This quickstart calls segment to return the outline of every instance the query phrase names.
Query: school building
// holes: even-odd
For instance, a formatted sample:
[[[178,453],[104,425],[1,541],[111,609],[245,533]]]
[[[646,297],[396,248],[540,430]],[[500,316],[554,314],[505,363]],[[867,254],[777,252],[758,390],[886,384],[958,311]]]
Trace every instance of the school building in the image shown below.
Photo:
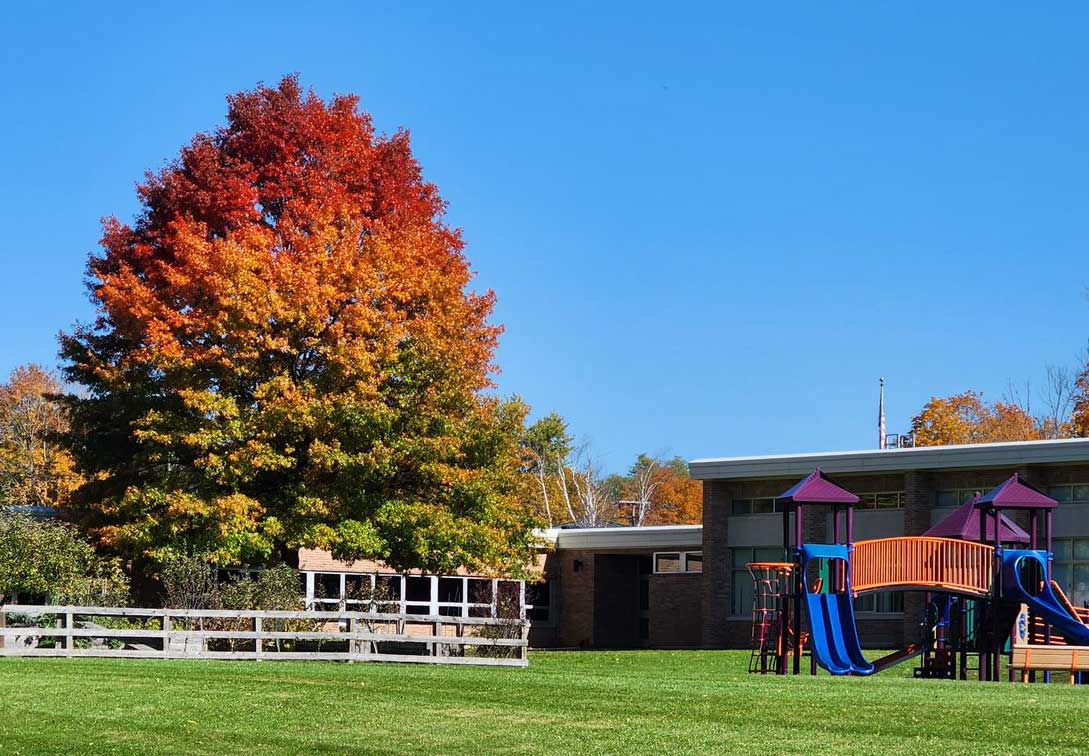
[[[751,561],[782,560],[782,517],[775,498],[817,467],[861,498],[854,515],[854,540],[923,534],[978,491],[987,491],[1015,473],[1060,502],[1053,519],[1054,576],[1078,607],[1089,601],[1089,439],[1061,440],[692,460],[690,474],[704,483],[703,527],[649,528],[615,528],[555,531],[555,551],[548,557],[552,596],[558,607],[552,627],[533,636],[539,644],[567,647],[747,648],[750,643],[752,584],[745,565]],[[898,648],[915,638],[923,606],[920,593],[886,593],[861,597],[856,607],[862,644],[874,648]],[[803,532],[808,542],[830,542],[831,524],[826,508],[808,507],[804,513]]]
[[[751,561],[782,561],[783,517],[776,498],[817,467],[860,498],[854,514],[854,540],[923,534],[978,492],[987,491],[1015,473],[1059,502],[1053,521],[1054,576],[1078,607],[1089,601],[1089,439],[1061,440],[692,460],[689,471],[704,484],[703,525],[654,527],[558,528],[543,533],[552,548],[540,556],[539,579],[521,583],[468,575],[437,576],[384,574],[381,565],[336,563],[322,552],[301,552],[300,567],[306,576],[308,600],[333,602],[351,594],[351,584],[382,582],[409,612],[469,615],[503,611],[502,605],[514,605],[531,620],[530,644],[539,648],[747,648],[750,643],[752,582],[745,565]],[[924,603],[921,593],[883,593],[857,598],[856,612],[862,644],[872,648],[900,648],[915,638]],[[831,514],[810,506],[804,511],[803,532],[808,542],[830,542]]]

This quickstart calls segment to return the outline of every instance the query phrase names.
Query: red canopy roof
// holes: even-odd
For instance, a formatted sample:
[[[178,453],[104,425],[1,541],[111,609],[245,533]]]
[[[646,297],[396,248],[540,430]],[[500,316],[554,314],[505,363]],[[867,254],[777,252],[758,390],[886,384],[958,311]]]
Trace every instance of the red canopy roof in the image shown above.
[[[977,503],[981,497],[976,495],[927,531],[925,536],[951,538],[980,542],[979,513],[977,509]],[[1000,514],[1000,543],[1030,543],[1030,536],[1006,516]],[[989,514],[986,519],[986,542],[990,543],[994,541],[994,518]]]
[[[834,483],[818,467],[809,475],[797,483],[777,498],[779,502],[802,504],[814,503],[819,504],[858,504],[859,497]]]
[[[1053,509],[1058,505],[1056,501],[1034,487],[1020,480],[1016,472],[1012,477],[982,496],[976,503],[976,507],[981,508],[1014,509]]]

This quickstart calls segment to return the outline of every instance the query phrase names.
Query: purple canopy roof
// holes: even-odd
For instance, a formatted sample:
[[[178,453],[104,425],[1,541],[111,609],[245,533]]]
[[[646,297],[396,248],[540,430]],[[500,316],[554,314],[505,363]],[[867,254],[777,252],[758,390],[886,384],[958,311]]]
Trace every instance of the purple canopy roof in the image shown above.
[[[818,467],[809,475],[797,483],[778,497],[776,501],[801,504],[813,503],[822,504],[858,504],[859,497],[834,483]]]
[[[952,538],[978,542],[980,538],[979,512],[976,508],[980,496],[976,495],[927,531],[924,535],[935,537]],[[1000,543],[1030,543],[1029,535],[1004,515],[1000,515]],[[986,521],[987,534],[984,540],[989,543],[994,541],[994,519],[989,514]]]
[[[980,508],[1015,509],[1054,509],[1057,505],[1057,501],[1049,497],[1034,487],[1020,480],[1016,472],[1012,477],[982,496],[976,503],[976,507]]]

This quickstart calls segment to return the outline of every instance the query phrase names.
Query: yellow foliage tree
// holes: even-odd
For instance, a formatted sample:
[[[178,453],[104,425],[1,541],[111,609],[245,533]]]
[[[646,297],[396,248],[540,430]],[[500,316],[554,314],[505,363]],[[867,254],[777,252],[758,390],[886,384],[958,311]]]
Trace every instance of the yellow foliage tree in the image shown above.
[[[945,398],[933,397],[913,419],[912,424],[916,446],[933,446],[1010,441],[1037,440],[1044,437],[1040,423],[1015,403],[1002,402],[986,403],[980,393],[971,390]]]
[[[54,374],[37,365],[32,364],[16,368],[11,374],[7,383],[0,386],[0,505],[19,505],[62,506],[80,482],[72,456],[54,441],[67,427],[67,419],[62,407],[50,397],[61,392],[61,384]]]

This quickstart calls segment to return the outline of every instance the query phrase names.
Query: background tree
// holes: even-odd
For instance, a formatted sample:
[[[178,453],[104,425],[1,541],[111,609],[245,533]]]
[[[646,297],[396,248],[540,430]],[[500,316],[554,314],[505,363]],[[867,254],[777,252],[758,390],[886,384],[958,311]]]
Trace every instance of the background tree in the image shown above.
[[[546,523],[549,528],[556,524],[552,508],[553,494],[558,492],[557,486],[560,467],[571,454],[573,447],[573,439],[569,433],[566,421],[557,413],[553,412],[539,419],[527,428],[523,437],[523,442],[527,455],[527,469],[536,481],[540,499],[539,515]]]
[[[14,369],[6,384],[0,385],[0,505],[23,505],[62,506],[80,482],[72,456],[58,444],[58,438],[67,428],[67,420],[63,409],[53,398],[63,390],[57,376],[37,365],[32,364]]]
[[[984,401],[981,394],[973,391],[944,398],[932,397],[920,413],[913,418],[912,425],[916,446],[946,445],[1039,439],[1044,437],[1038,422],[1024,409],[1014,402],[996,402],[990,405]]]
[[[1086,366],[1079,372],[1075,380],[1075,385],[1072,397],[1071,428],[1072,435],[1079,437],[1089,436],[1089,361]]]
[[[686,462],[682,458],[676,457],[669,459],[640,453],[625,479],[623,498],[627,506],[627,519],[629,524],[637,526],[643,525],[699,524],[702,520],[702,484],[691,479]]]
[[[631,513],[630,520],[632,525],[640,526],[645,524],[649,515],[657,503],[657,491],[662,482],[661,467],[658,459],[646,454],[639,454],[629,473],[631,497]]]
[[[659,483],[655,492],[656,504],[646,524],[702,524],[702,514],[703,500],[702,481],[692,480],[686,461],[678,456],[663,462],[659,468]]]
[[[227,125],[194,138],[177,159],[138,187],[141,211],[133,225],[107,219],[99,253],[90,257],[86,282],[99,316],[61,338],[66,377],[87,393],[66,399],[72,416],[69,442],[88,480],[74,500],[83,522],[99,543],[119,553],[163,562],[188,552],[222,565],[288,559],[300,545],[327,548],[340,558],[379,557],[394,566],[444,572],[463,566],[482,571],[518,569],[533,551],[532,518],[515,502],[525,405],[486,397],[499,327],[488,323],[494,295],[473,293],[461,235],[443,222],[444,203],[411,154],[407,132],[379,136],[353,96],[339,96],[326,103],[288,77],[275,88],[263,86],[228,98]]]
[[[559,465],[560,489],[569,522],[580,527],[600,527],[617,522],[617,501],[604,473],[587,443],[575,451],[570,459]]]
[[[1046,367],[1045,386],[1042,396],[1044,412],[1037,420],[1043,438],[1063,438],[1071,436],[1076,432],[1071,422],[1077,391],[1077,376],[1074,371],[1063,365],[1050,364]]]

